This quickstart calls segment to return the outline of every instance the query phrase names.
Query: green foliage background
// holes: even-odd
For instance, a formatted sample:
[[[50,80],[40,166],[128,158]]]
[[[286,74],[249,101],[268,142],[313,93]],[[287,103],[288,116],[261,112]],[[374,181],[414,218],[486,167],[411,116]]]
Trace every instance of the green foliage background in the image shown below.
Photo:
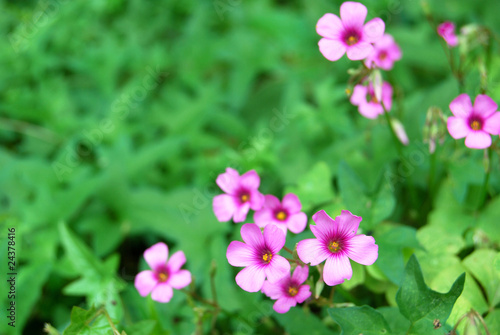
[[[315,24],[325,12],[337,13],[341,1],[145,0],[0,1],[0,67],[0,217],[2,245],[7,245],[7,227],[16,227],[17,287],[17,317],[15,330],[2,317],[1,334],[40,334],[46,321],[61,331],[69,325],[72,306],[105,305],[112,317],[130,334],[188,334],[200,327],[208,332],[210,319],[199,304],[195,313],[183,293],[176,291],[170,304],[158,304],[139,296],[133,286],[133,276],[146,267],[141,253],[154,242],[165,241],[173,251],[184,250],[197,293],[210,298],[210,269],[215,263],[219,304],[229,313],[220,315],[216,325],[221,334],[275,333],[304,334],[335,334],[341,331],[325,310],[295,308],[283,316],[272,311],[272,301],[243,291],[233,282],[237,270],[228,266],[225,254],[229,240],[239,239],[239,225],[218,222],[211,211],[211,198],[220,192],[214,180],[228,165],[242,172],[255,168],[261,176],[261,192],[279,195],[297,192],[308,216],[323,208],[333,217],[343,208],[363,217],[362,231],[374,235],[381,251],[376,264],[366,268],[354,265],[354,278],[340,287],[334,301],[389,309],[396,306],[396,293],[401,284],[406,263],[413,252],[417,255],[426,282],[433,291],[448,292],[461,273],[467,272],[464,289],[448,320],[451,326],[472,307],[484,316],[492,333],[499,333],[500,257],[500,179],[498,153],[494,153],[486,203],[479,209],[477,203],[484,177],[483,151],[469,149],[448,136],[432,157],[422,139],[427,107],[436,105],[449,115],[448,103],[459,94],[438,37],[425,18],[419,0],[364,1],[370,18],[380,16],[403,50],[403,58],[385,78],[398,87],[393,112],[405,126],[411,142],[400,158],[383,117],[375,121],[362,118],[346,97],[347,68],[357,66],[345,58],[332,64],[318,52]],[[453,20],[460,26],[474,22],[500,32],[496,1],[446,1],[429,2],[435,21]],[[497,46],[489,50],[488,94],[500,104],[500,60]],[[479,93],[479,75],[472,59],[465,91],[474,96]],[[288,236],[287,247],[312,234],[309,230],[298,236]],[[7,273],[7,256],[3,253],[0,272]],[[1,310],[9,302],[2,286]],[[379,310],[387,319],[393,310]]]

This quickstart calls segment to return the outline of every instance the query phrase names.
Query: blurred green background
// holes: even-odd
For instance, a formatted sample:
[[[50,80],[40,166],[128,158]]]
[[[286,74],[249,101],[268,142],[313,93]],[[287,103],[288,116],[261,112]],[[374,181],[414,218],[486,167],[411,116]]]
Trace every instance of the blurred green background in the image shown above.
[[[426,20],[419,0],[362,1],[368,8],[368,18],[381,17],[403,51],[403,58],[385,78],[397,87],[393,115],[402,121],[411,140],[400,161],[384,118],[373,121],[362,118],[346,97],[347,69],[358,65],[344,58],[332,64],[318,52],[315,24],[324,13],[338,13],[341,1],[145,0],[0,1],[0,26],[3,32],[0,49],[0,214],[2,246],[7,244],[7,227],[16,227],[17,289],[17,317],[15,331],[1,318],[1,334],[40,334],[45,321],[62,330],[69,324],[71,307],[103,303],[130,333],[132,328],[171,329],[173,334],[191,334],[195,317],[183,293],[176,291],[172,303],[161,305],[140,297],[133,287],[133,276],[146,267],[142,257],[143,251],[157,241],[165,241],[173,251],[184,250],[199,293],[210,298],[209,274],[212,262],[216,263],[220,305],[251,323],[226,316],[217,325],[226,333],[296,332],[313,327],[318,334],[339,330],[332,322],[321,323],[322,311],[306,315],[297,307],[284,316],[271,312],[272,301],[240,290],[233,281],[237,270],[228,266],[225,254],[229,240],[239,238],[239,225],[217,222],[211,210],[211,198],[221,192],[213,181],[228,165],[242,172],[255,168],[261,176],[261,192],[280,196],[289,191],[297,192],[308,215],[324,208],[334,217],[343,208],[363,217],[363,231],[380,235],[392,249],[380,266],[368,271],[354,268],[361,275],[344,289],[359,300],[375,307],[392,304],[404,261],[415,250],[420,250],[425,277],[434,289],[447,290],[463,269],[462,260],[479,246],[498,252],[500,230],[492,225],[500,216],[498,157],[494,160],[486,208],[479,212],[473,204],[484,178],[483,153],[465,148],[462,142],[450,138],[437,150],[434,184],[428,185],[431,157],[422,139],[427,108],[434,104],[450,115],[447,105],[459,93],[435,31]],[[430,1],[431,12],[438,23],[450,19],[460,26],[470,23],[484,24],[494,31],[500,31],[496,0],[476,1]],[[500,102],[500,64],[495,46],[488,79],[490,97]],[[474,293],[464,306],[493,312],[496,302],[483,297],[476,282],[467,277]],[[479,75],[473,64],[465,88],[472,96],[479,93]],[[384,234],[395,226],[409,233],[399,244]],[[311,236],[309,230],[286,241],[289,247],[302,238]],[[7,255],[1,255],[1,273],[7,273]],[[2,310],[9,300],[3,292],[0,299]]]

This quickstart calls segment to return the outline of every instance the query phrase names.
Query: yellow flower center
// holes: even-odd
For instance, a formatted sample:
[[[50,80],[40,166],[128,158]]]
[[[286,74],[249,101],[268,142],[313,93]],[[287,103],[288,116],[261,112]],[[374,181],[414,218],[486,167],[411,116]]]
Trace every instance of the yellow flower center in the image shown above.
[[[380,60],[384,60],[386,59],[388,55],[387,52],[384,51],[379,54],[379,58]]]
[[[296,287],[292,286],[290,286],[288,290],[289,295],[292,297],[296,295],[297,295],[298,291],[298,289]]]
[[[479,130],[481,130],[481,125],[480,121],[477,120],[473,120],[470,125],[471,128],[476,131]]]
[[[331,252],[336,253],[340,251],[340,244],[336,241],[331,241],[328,246],[328,248]]]
[[[243,194],[244,195],[241,195],[240,199],[242,200],[240,201],[244,203],[250,200],[248,199],[250,198],[248,194]]]
[[[356,44],[358,42],[358,38],[355,36],[352,35],[347,38],[347,44],[350,46]]]
[[[262,260],[267,263],[269,263],[272,259],[273,255],[269,252],[266,252],[266,253],[262,255]]]
[[[280,211],[276,214],[276,218],[281,221],[284,221],[287,217],[286,213],[284,211]]]
[[[161,271],[158,275],[158,280],[161,282],[166,282],[168,278],[168,275],[166,273],[162,272]]]

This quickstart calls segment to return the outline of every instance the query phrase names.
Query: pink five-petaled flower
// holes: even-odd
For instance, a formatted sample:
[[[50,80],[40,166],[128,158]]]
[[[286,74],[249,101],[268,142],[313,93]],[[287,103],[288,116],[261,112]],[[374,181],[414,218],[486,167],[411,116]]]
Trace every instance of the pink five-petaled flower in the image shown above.
[[[360,60],[365,58],[373,51],[373,47],[371,43],[375,43],[383,36],[385,28],[384,22],[379,18],[375,18],[364,24],[367,13],[367,9],[363,4],[356,2],[344,2],[340,8],[340,18],[334,14],[328,13],[321,17],[317,23],[316,28],[317,33],[323,37],[318,43],[320,51],[324,57],[331,61],[335,61],[339,59],[346,53],[348,58],[352,60]]]
[[[268,224],[276,224],[276,226],[282,229],[286,235],[287,229],[296,234],[300,233],[305,229],[307,222],[307,215],[301,211],[301,204],[297,196],[290,192],[289,194],[285,195],[281,203],[278,198],[272,195],[266,195],[263,208],[254,214],[254,222],[260,227],[264,227]]]
[[[270,298],[276,301],[273,306],[274,310],[279,313],[284,313],[288,312],[290,308],[296,306],[297,303],[302,303],[311,296],[310,287],[309,285],[302,285],[307,279],[309,271],[307,266],[297,266],[290,278],[289,274],[274,284],[266,280],[262,288],[262,292]]]
[[[360,114],[367,118],[374,119],[379,115],[384,113],[384,109],[380,101],[376,97],[373,85],[371,80],[367,86],[361,84],[354,86],[353,93],[350,98],[350,102],[354,105],[358,107]],[[389,111],[392,106],[392,98],[393,90],[391,85],[387,82],[383,82],[381,94],[382,94],[382,101],[386,110]]]
[[[449,46],[454,47],[458,45],[458,38],[455,33],[455,24],[449,21],[445,21],[437,27],[437,31],[440,36],[444,39]]]
[[[312,266],[317,265],[326,260],[323,272],[323,279],[326,284],[331,286],[343,283],[345,279],[349,280],[352,276],[352,269],[349,259],[364,265],[370,265],[374,263],[378,257],[378,248],[373,237],[362,234],[356,235],[360,223],[362,218],[354,215],[344,209],[339,217],[338,215],[334,220],[325,213],[324,209],[313,215],[313,219],[316,225],[310,225],[311,230],[317,239],[308,239],[300,241],[297,246],[297,252],[299,257],[303,262],[312,264]]]
[[[241,222],[245,220],[248,213],[249,209],[256,210],[260,210],[264,202],[264,196],[258,190],[260,183],[260,178],[257,173],[253,170],[247,172],[240,177],[237,171],[231,168],[227,168],[225,173],[219,175],[216,180],[217,185],[226,193],[214,197],[213,202],[213,209],[217,219],[221,222],[227,221],[233,218],[234,222]]]
[[[167,263],[169,250],[165,243],[160,242],[145,250],[144,257],[146,261],[152,270],[146,270],[139,273],[135,279],[135,286],[141,296],[146,296],[150,293],[153,300],[164,303],[169,302],[173,295],[173,288],[178,289],[182,289],[191,283],[191,273],[187,270],[180,269],[186,261],[185,255],[182,251],[178,251],[171,256]]]
[[[474,106],[472,106],[470,97],[464,93],[455,98],[450,104],[449,107],[454,116],[448,117],[447,123],[447,127],[450,134],[454,139],[459,139],[465,137],[465,145],[470,148],[481,149],[489,147],[492,142],[490,134],[497,135],[500,133],[500,114],[497,110],[497,105],[488,95],[478,95],[475,100]]]
[[[277,254],[281,250],[285,243],[285,235],[282,230],[271,224],[265,226],[263,235],[258,225],[252,224],[244,224],[241,229],[241,236],[245,243],[238,241],[232,241],[228,247],[226,255],[229,263],[233,266],[246,267],[236,275],[236,283],[244,290],[250,292],[256,292],[262,289],[265,278],[274,283],[290,273],[290,263],[283,257]]]
[[[369,55],[365,61],[365,65],[370,68],[374,65],[379,68],[386,70],[392,69],[394,62],[401,59],[402,55],[401,49],[399,47],[392,36],[386,33],[381,39],[374,44],[374,51]]]

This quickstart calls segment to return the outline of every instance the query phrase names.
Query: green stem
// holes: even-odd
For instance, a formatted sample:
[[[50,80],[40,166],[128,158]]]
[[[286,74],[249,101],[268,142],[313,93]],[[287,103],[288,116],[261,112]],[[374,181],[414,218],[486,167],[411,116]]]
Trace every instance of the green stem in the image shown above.
[[[486,199],[488,190],[488,185],[490,177],[491,167],[492,154],[493,152],[489,146],[486,150],[487,150],[487,163],[484,180],[481,192],[481,196],[480,196],[477,208],[480,209],[483,205]]]

